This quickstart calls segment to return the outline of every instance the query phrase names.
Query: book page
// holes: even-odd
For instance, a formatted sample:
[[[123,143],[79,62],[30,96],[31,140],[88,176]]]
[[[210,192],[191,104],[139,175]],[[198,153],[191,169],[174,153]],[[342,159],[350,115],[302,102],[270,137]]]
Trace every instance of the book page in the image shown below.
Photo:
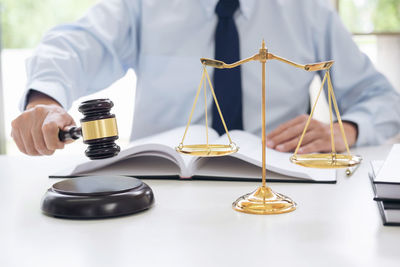
[[[98,160],[87,160],[80,164],[70,167],[51,176],[56,177],[70,176],[96,173],[100,172],[96,170],[106,171],[106,167],[113,171],[114,175],[122,175],[122,169],[125,174],[131,171],[132,176],[138,173],[144,173],[144,169],[135,163],[136,160],[143,162],[139,157],[147,157],[146,159],[151,161],[154,167],[160,162],[153,162],[154,158],[157,157],[165,159],[176,165],[179,171],[174,174],[189,178],[192,174],[188,171],[187,166],[192,159],[191,156],[181,154],[175,151],[175,147],[179,145],[186,127],[181,127],[172,130],[134,141],[127,148],[123,150],[116,156],[111,158]],[[195,125],[189,127],[189,129],[184,144],[197,144],[206,142],[205,130],[205,126]],[[209,130],[209,141],[218,138],[218,134],[211,128]],[[146,165],[149,170],[149,176],[156,167],[151,168]],[[162,171],[161,165],[158,165],[156,169]],[[169,166],[167,172],[171,175],[171,169]],[[118,168],[111,166],[117,163]]]
[[[225,176],[230,177],[236,177],[240,174],[243,178],[249,177],[250,178],[258,173],[258,177],[261,177],[262,155],[262,149],[261,138],[249,133],[243,131],[233,130],[230,134],[232,141],[236,143],[239,147],[239,151],[226,157],[239,159],[240,161],[236,160],[229,164],[228,160],[220,161],[222,160],[212,158],[206,159],[198,159],[192,163],[193,172],[197,175],[204,175],[208,173],[217,172],[221,175],[224,174],[220,172],[224,169]],[[266,169],[272,172],[284,175],[293,178],[327,182],[332,181],[336,181],[336,170],[332,169],[317,169],[304,167],[291,163],[289,159],[292,154],[288,153],[279,152],[275,150],[267,148],[266,153]],[[225,134],[219,139],[222,144],[228,142]],[[210,162],[214,160],[225,167],[218,171],[219,165]]]
[[[142,145],[132,146],[127,149],[120,152],[117,156],[110,158],[98,160],[91,160],[87,159],[81,163],[77,165],[71,166],[66,169],[51,175],[53,177],[73,176],[80,175],[89,174],[93,174],[95,170],[104,169],[115,164],[119,162],[123,162],[127,164],[133,161],[133,159],[145,156],[152,156],[161,158],[165,159],[169,161],[173,164],[179,169],[184,165],[183,159],[177,155],[177,152],[171,148],[167,146],[160,144],[140,144]],[[115,175],[123,175],[116,171]],[[125,160],[130,159],[130,162]],[[177,175],[181,172],[179,171],[176,175]],[[127,165],[124,169],[128,168]],[[134,169],[132,166],[132,172]]]
[[[148,155],[144,154],[140,154],[135,156],[135,157],[124,159],[113,164],[105,167],[94,170],[88,173],[82,173],[82,175],[88,174],[93,175],[120,175],[142,177],[154,177],[177,176],[180,174],[180,169],[175,163],[170,160],[163,157]]]
[[[196,168],[194,176],[205,177],[225,178],[240,179],[261,179],[261,167],[235,157],[231,156],[222,156],[224,157],[203,158],[197,162]],[[291,177],[281,174],[277,173],[267,170],[267,180],[290,180],[294,181],[299,180],[305,180],[297,177]]]
[[[162,145],[171,149],[168,153],[169,153],[175,157],[182,159],[179,165],[182,171],[181,176],[184,178],[191,178],[191,172],[187,168],[191,161],[196,158],[196,157],[179,153],[174,149],[181,143],[186,127],[179,127],[166,132],[138,140],[131,143],[130,147],[135,147],[139,145],[146,145],[153,144]],[[191,125],[188,130],[183,145],[206,144],[206,127],[202,125]],[[208,130],[209,141],[210,143],[219,138],[218,133],[213,129],[209,127]]]

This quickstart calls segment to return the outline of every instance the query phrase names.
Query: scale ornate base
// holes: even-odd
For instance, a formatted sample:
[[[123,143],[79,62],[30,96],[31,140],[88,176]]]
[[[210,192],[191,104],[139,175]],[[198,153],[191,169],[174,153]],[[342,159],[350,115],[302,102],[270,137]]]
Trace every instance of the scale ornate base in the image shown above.
[[[232,204],[233,208],[237,211],[253,214],[278,214],[290,212],[296,210],[297,204],[293,200],[286,196],[279,193],[274,192],[270,187],[266,186],[260,186],[253,192],[240,197]]]

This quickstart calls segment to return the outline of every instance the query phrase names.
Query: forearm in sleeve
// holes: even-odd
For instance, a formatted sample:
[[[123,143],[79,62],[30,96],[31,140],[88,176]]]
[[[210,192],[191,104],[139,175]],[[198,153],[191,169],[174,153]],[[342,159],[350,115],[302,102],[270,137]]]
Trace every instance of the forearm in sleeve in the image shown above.
[[[129,68],[135,68],[137,57],[137,30],[139,22],[138,1],[112,0],[103,0],[89,10],[85,16],[74,23],[61,25],[54,28],[47,33],[31,57],[26,61],[27,73],[27,84],[25,92],[20,104],[21,111],[26,105],[26,97],[31,89],[41,92],[58,101],[64,108],[68,109],[74,100],[80,97],[105,88],[124,75]]]

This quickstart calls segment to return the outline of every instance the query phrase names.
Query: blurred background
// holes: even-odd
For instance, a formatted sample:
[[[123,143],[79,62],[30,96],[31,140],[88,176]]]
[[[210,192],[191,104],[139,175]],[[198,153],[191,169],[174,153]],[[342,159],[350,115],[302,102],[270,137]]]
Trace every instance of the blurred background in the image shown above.
[[[15,154],[19,153],[10,136],[11,128],[11,122],[19,113],[18,104],[26,83],[25,66],[25,60],[32,52],[45,32],[52,27],[58,24],[72,21],[82,16],[89,7],[97,2],[96,0],[0,0],[0,98],[0,153]],[[400,89],[400,0],[332,0],[332,4],[337,10],[347,28],[353,33],[354,39],[362,51],[368,55],[380,71],[384,73],[399,92]],[[133,71],[129,71],[126,76],[102,92],[77,100],[70,112],[77,122],[81,116],[77,110],[78,104],[86,98],[107,97],[112,99],[115,104],[113,111],[117,116],[121,146],[128,143],[131,127],[133,111],[132,99],[134,98],[136,78]],[[77,142],[68,149],[57,153],[82,153],[82,144]]]

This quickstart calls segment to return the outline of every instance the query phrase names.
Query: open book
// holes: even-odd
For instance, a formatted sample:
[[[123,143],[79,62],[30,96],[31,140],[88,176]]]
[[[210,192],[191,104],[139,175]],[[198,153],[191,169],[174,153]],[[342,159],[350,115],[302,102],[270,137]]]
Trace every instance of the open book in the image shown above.
[[[261,157],[262,151],[261,138],[243,131],[234,130],[229,132],[232,140],[239,146],[239,151],[230,155],[219,157],[198,157],[182,154],[175,151],[175,147],[179,144],[185,129],[181,127],[133,142],[128,148],[121,151],[116,157],[100,160],[84,162],[49,177],[55,178],[88,175],[108,175],[106,174],[153,178],[170,177],[179,177],[185,179],[245,180],[261,180]],[[267,148],[266,157],[267,180],[289,181],[318,182],[332,183],[336,182],[336,171],[327,169],[312,169],[292,164],[289,160],[291,154],[278,152]],[[189,128],[184,144],[202,144],[206,143],[205,126],[194,125]],[[209,127],[209,142],[215,144],[229,144],[226,134],[221,136],[214,130]]]

